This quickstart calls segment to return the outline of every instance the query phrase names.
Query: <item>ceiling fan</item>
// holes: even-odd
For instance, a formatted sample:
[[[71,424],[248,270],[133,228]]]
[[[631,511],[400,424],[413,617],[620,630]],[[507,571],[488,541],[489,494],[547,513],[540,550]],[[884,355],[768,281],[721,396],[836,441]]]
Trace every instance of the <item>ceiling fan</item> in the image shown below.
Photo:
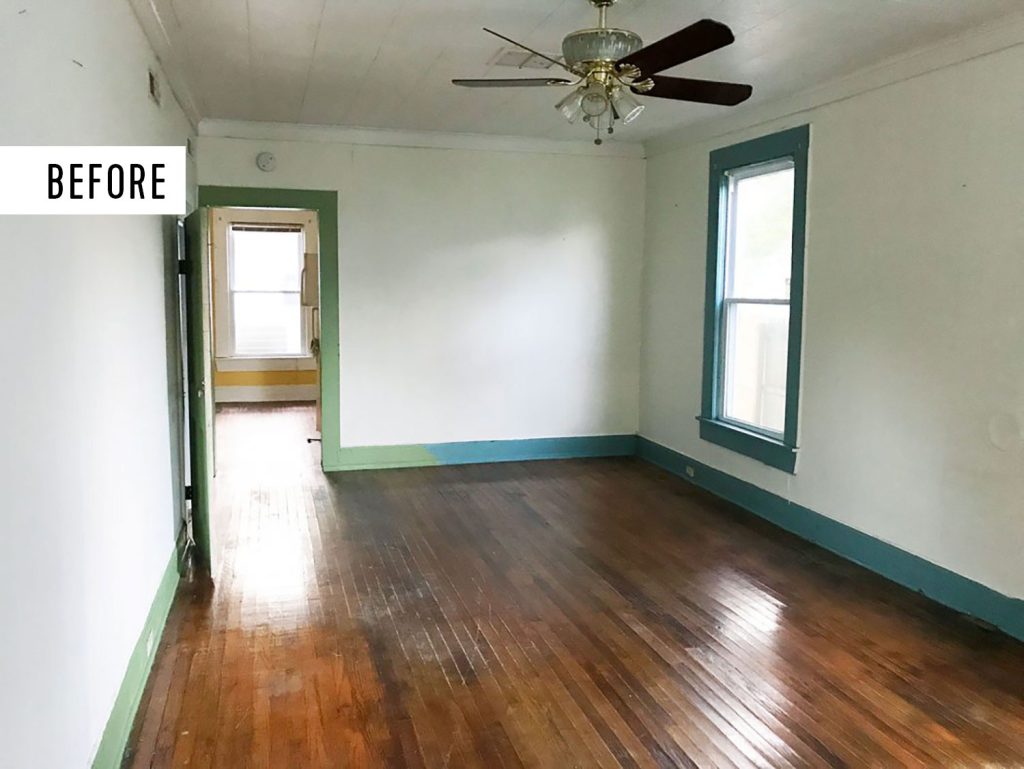
[[[729,27],[719,22],[705,19],[645,47],[641,38],[631,31],[607,27],[607,10],[618,0],[588,0],[599,12],[598,27],[570,33],[563,41],[563,62],[485,27],[485,31],[563,69],[575,78],[454,79],[455,85],[473,88],[572,86],[574,90],[555,106],[572,124],[581,118],[598,132],[595,143],[600,145],[602,128],[612,135],[616,121],[629,125],[645,108],[634,94],[677,100],[729,106],[735,106],[749,99],[753,91],[750,85],[664,76],[658,73],[732,44],[735,39]]]

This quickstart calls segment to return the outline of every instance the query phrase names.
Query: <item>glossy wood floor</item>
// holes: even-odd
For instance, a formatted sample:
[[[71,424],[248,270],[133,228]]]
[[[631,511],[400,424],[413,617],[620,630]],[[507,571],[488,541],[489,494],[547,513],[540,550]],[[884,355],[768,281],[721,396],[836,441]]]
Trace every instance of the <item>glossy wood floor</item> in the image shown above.
[[[304,439],[312,428],[311,412],[302,407],[234,408],[218,416],[219,486],[223,557],[214,592],[179,593],[136,725],[129,767],[311,768],[726,767],[1005,767],[1024,766],[1024,645],[982,628],[697,491],[672,476],[633,460],[597,460],[365,472],[324,477]]]

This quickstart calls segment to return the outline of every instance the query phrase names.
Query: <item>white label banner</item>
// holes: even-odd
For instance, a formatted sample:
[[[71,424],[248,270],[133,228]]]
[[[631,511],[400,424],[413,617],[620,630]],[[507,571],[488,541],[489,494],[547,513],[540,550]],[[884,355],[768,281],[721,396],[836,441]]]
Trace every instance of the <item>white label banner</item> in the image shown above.
[[[124,215],[163,214],[184,215],[186,211],[186,148],[181,146],[0,146],[0,215]]]

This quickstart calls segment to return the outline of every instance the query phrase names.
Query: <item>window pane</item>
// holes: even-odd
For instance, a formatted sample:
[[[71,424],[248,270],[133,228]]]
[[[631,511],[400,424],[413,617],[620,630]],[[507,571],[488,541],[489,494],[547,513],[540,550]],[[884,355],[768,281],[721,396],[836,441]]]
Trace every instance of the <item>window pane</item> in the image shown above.
[[[235,354],[241,356],[268,356],[301,355],[306,352],[302,347],[300,294],[296,293],[235,293],[233,297]]]
[[[795,174],[791,162],[788,166],[755,175],[745,175],[741,172],[734,176],[730,185],[731,238],[727,245],[727,273],[726,296],[736,298],[789,299],[792,256],[793,203]]]
[[[789,312],[788,305],[737,304],[727,304],[724,367],[723,417],[779,434],[784,433],[785,419]]]
[[[231,290],[252,291],[299,291],[303,244],[302,232],[275,231],[251,231],[232,228],[230,233],[231,277]]]

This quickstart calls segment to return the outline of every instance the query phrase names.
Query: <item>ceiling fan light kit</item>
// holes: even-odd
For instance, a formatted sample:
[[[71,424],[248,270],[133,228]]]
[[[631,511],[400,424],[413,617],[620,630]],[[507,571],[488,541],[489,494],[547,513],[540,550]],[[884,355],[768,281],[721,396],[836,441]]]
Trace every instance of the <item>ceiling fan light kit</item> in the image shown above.
[[[602,132],[613,133],[616,122],[628,124],[637,119],[645,108],[635,95],[728,106],[734,106],[748,99],[754,90],[749,85],[661,76],[660,72],[730,45],[735,40],[731,30],[720,22],[704,19],[645,48],[640,36],[629,30],[610,28],[607,23],[607,10],[617,0],[588,0],[600,13],[597,27],[573,32],[563,39],[563,61],[559,61],[489,29],[485,31],[562,68],[576,79],[552,78],[481,80],[465,79],[453,80],[454,84],[472,88],[571,86],[573,91],[557,103],[555,108],[572,124],[581,119],[597,132],[596,144],[600,145]]]
[[[580,89],[576,89],[566,96],[556,105],[556,109],[572,124],[576,123],[583,114],[582,107],[582,101],[583,95]]]

